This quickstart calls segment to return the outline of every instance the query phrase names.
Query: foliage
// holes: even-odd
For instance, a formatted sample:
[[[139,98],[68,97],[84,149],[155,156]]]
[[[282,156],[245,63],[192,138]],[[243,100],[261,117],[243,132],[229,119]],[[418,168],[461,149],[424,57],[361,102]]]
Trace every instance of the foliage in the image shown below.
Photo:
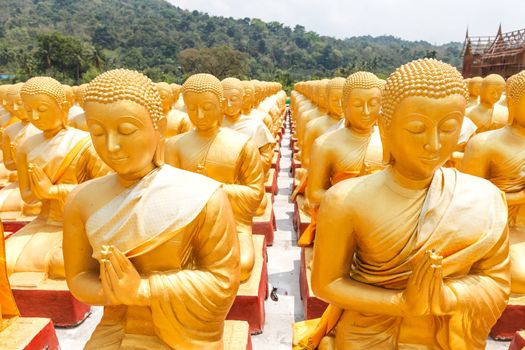
[[[457,43],[435,46],[423,41],[411,42],[390,36],[373,37],[365,36],[341,40],[316,34],[299,25],[291,28],[277,22],[264,22],[258,19],[238,19],[210,16],[200,12],[182,10],[162,0],[0,0],[0,72],[15,72],[21,80],[39,74],[51,75],[70,84],[88,81],[99,72],[118,67],[127,67],[145,72],[153,79],[180,83],[191,74],[202,71],[217,75],[221,78],[228,75],[264,80],[278,80],[288,87],[295,81],[347,75],[358,70],[369,70],[384,78],[400,65],[416,58],[435,57],[457,66],[461,64],[460,54],[461,44]]]

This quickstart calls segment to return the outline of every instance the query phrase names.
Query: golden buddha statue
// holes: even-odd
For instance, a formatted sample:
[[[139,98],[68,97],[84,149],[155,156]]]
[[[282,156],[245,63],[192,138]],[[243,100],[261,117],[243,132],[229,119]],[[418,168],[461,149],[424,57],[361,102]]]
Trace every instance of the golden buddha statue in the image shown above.
[[[509,239],[510,243],[511,271],[512,284],[511,289],[513,293],[525,294],[525,175],[523,171],[525,163],[525,70],[509,78],[510,83],[508,96],[509,100],[509,115],[511,123],[503,128],[479,134],[474,137],[468,142],[460,170],[466,173],[485,178],[490,181],[505,193],[509,216],[508,221],[510,229]]]
[[[262,90],[260,84],[261,83],[257,80],[243,82],[244,97],[243,100],[243,113],[249,113],[250,116],[261,119],[270,131],[273,129],[273,119],[269,112],[262,109],[258,108],[260,104],[262,94]],[[250,107],[250,112],[247,111]]]
[[[7,328],[11,324],[13,320],[17,318],[20,314],[10,287],[6,266],[5,251],[5,244],[4,239],[1,239],[0,244],[0,332]],[[3,226],[0,222],[0,233],[2,238],[4,235],[4,231]]]
[[[377,173],[340,182],[327,191],[320,207],[312,270],[312,289],[317,296],[331,303],[316,332],[308,337],[310,342],[296,348],[312,349],[322,342],[323,349],[421,349],[484,350],[488,333],[506,306],[510,290],[508,239],[506,205],[499,190],[488,181],[441,166],[447,161],[456,145],[468,97],[468,93],[462,77],[454,67],[433,59],[420,59],[401,66],[389,77],[382,95],[382,109],[378,122],[389,168]]]
[[[183,85],[182,92],[189,116],[195,128],[189,132],[170,138],[166,145],[166,162],[178,168],[202,174],[223,183],[222,187],[230,200],[234,215],[240,244],[241,282],[249,278],[254,265],[255,256],[252,235],[252,224],[253,218],[264,196],[264,176],[259,152],[247,136],[236,131],[220,126],[224,115],[223,106],[224,102],[223,88],[219,80],[210,74],[197,74],[189,77]]]
[[[104,315],[84,349],[222,349],[224,320],[234,300],[239,284],[239,253],[232,212],[226,196],[219,183],[206,177],[163,165],[165,116],[157,87],[150,79],[138,72],[122,69],[102,73],[90,83],[86,91],[85,106],[87,121],[95,149],[104,161],[115,173],[78,186],[70,195],[66,204],[64,235],[64,255],[68,285],[74,296],[85,303],[104,306]]]
[[[301,166],[304,168],[309,169],[309,164],[312,145],[317,138],[335,125],[342,119],[343,113],[342,102],[343,90],[343,86],[345,82],[345,78],[338,77],[330,80],[326,86],[326,99],[328,107],[328,111],[327,114],[312,120],[307,123],[305,129],[301,152]]]
[[[467,108],[473,107],[477,105],[481,91],[483,79],[482,77],[476,76],[478,77],[473,77],[468,79],[467,81],[467,85],[469,94],[469,101],[467,105]]]
[[[0,128],[4,128],[18,121],[18,119],[13,116],[13,111],[7,100],[7,94],[12,84],[6,84],[4,85],[0,85],[0,101],[2,109],[0,116]]]
[[[80,183],[104,174],[108,171],[93,149],[88,133],[74,128],[67,128],[67,103],[63,86],[56,80],[46,77],[35,77],[27,81],[22,87],[20,94],[32,124],[42,131],[26,139],[17,150],[16,166],[18,173],[20,192],[24,201],[30,204],[42,201],[42,209],[38,217],[14,234],[6,241],[7,267],[9,273],[37,272],[42,274],[41,280],[46,277],[59,279],[64,277],[62,247],[63,213],[64,202],[70,191]]]
[[[223,87],[224,99],[224,112],[225,116],[222,122],[223,126],[247,135],[258,150],[260,154],[264,173],[266,179],[272,164],[272,159],[274,154],[274,150],[275,141],[270,131],[260,118],[250,117],[250,112],[244,104],[244,88],[243,84],[239,79],[233,78],[226,78],[221,83]],[[243,111],[248,111],[247,115]]]
[[[314,240],[318,208],[325,193],[331,186],[343,180],[376,172],[383,168],[382,159],[383,155],[379,133],[375,127],[380,109],[381,91],[383,84],[379,78],[370,72],[357,72],[350,75],[344,82],[341,93],[342,104],[341,108],[344,113],[345,127],[322,135],[315,140],[310,160],[314,166],[310,168],[305,182],[306,198],[304,210],[310,213],[311,222],[298,241],[299,246],[310,246]]]
[[[20,193],[16,173],[17,168],[16,163],[16,159],[17,149],[30,137],[41,131],[34,126],[30,122],[20,94],[23,83],[11,85],[7,93],[6,100],[14,117],[21,121],[6,127],[2,134],[2,146],[3,162],[6,168],[11,171],[14,176],[10,176],[12,182],[8,185],[0,190],[0,212],[19,212],[22,210],[24,215],[29,216],[36,215],[40,210],[40,203],[33,205],[25,204]]]
[[[68,122],[69,126],[73,127],[80,130],[86,131],[88,130],[83,107],[83,96],[87,87],[87,84],[82,84],[74,89],[72,88],[73,95],[71,99],[67,98],[68,92],[66,87],[66,97],[70,105],[68,112]]]
[[[324,79],[319,81],[315,84],[315,90],[314,94],[315,98],[313,100],[317,107],[305,112],[299,116],[299,120],[297,122],[297,135],[299,147],[302,153],[304,145],[304,139],[306,130],[306,126],[310,121],[328,114],[328,107],[326,91],[329,80],[328,79]],[[302,161],[302,154],[300,158]]]
[[[164,82],[156,83],[157,88],[158,88],[162,103],[163,114],[167,117],[167,125],[164,136],[167,138],[183,133],[190,130],[192,126],[187,114],[177,109],[172,108],[174,103],[178,100],[178,94],[174,95],[172,86]]]
[[[499,75],[495,74],[491,74],[483,79],[481,87],[479,104],[467,111],[466,116],[476,124],[477,128],[476,132],[479,133],[500,128],[504,126],[508,123],[508,109],[497,103],[500,99],[505,88],[505,80]]]

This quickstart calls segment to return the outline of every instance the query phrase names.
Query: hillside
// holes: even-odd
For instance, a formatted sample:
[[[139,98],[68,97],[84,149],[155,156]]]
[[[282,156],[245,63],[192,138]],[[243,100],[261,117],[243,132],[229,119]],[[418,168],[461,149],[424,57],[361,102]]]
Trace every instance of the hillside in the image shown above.
[[[301,25],[291,28],[276,22],[266,23],[257,19],[236,19],[211,16],[200,12],[183,10],[161,0],[0,0],[0,72],[15,73],[22,79],[39,74],[48,74],[68,83],[88,81],[102,70],[125,66],[143,71],[153,79],[180,82],[195,71],[207,71],[221,77],[229,75],[267,80],[278,80],[289,86],[293,81],[338,75],[345,76],[356,70],[370,70],[384,77],[398,66],[412,59],[423,57],[436,57],[457,66],[461,65],[460,56],[461,44],[456,42],[436,47],[424,41],[410,42],[389,36],[377,37],[364,36],[341,40],[306,31]]]

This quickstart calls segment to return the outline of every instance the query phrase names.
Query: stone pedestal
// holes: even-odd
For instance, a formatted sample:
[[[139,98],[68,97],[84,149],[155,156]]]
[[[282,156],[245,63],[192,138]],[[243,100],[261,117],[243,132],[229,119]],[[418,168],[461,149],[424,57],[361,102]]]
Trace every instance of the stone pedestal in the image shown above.
[[[497,322],[492,329],[490,333],[491,337],[497,340],[508,340],[512,339],[515,333],[521,330],[525,330],[525,297],[521,296],[511,295],[507,306]]]
[[[510,346],[509,349],[510,350],[521,350],[525,349],[525,331],[520,331],[515,333]]]
[[[265,183],[265,191],[268,193],[277,194],[278,192],[278,173],[275,168],[270,168],[268,178]]]
[[[57,280],[45,279],[43,273],[14,273],[9,278],[15,299],[20,312],[23,317],[43,317],[51,319],[56,327],[73,327],[78,325],[83,322],[90,313],[90,306],[79,301],[69,291],[65,280]]]
[[[224,350],[252,350],[252,346],[251,337],[249,330],[249,326],[247,322],[243,321],[226,321],[225,323],[223,336],[224,346]]]
[[[252,230],[253,234],[258,235],[263,235],[266,239],[266,244],[272,246],[274,239],[274,232],[276,227],[275,216],[272,200],[272,195],[266,192],[267,200],[267,205],[264,214],[260,216],[254,217],[252,225]]]
[[[11,323],[7,328],[0,332],[0,349],[5,350],[58,350],[60,349],[57,337],[51,320],[46,318],[32,318],[18,317],[10,321]]]
[[[327,307],[328,304],[315,296],[311,288],[311,272],[310,268],[313,255],[313,247],[305,247],[307,248],[302,248],[300,270],[300,289],[303,306],[305,320],[320,318]]]
[[[303,195],[298,195],[294,204],[294,210],[293,225],[298,239],[307,227],[311,221],[310,215],[301,209],[305,200]]]
[[[2,220],[4,231],[15,233],[26,225],[30,223],[36,217],[32,216],[24,216],[19,212],[4,212],[0,214],[0,219]]]
[[[241,284],[233,305],[227,317],[227,320],[239,320],[248,322],[251,335],[262,333],[265,321],[265,311],[264,302],[268,292],[268,280],[267,261],[266,244],[263,236],[253,235],[254,246],[256,255],[255,258],[255,264],[249,279]]]

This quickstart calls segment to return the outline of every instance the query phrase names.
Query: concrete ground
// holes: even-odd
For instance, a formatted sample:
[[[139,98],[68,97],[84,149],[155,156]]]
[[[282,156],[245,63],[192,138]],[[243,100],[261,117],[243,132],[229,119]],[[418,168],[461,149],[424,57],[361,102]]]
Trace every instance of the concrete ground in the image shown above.
[[[289,133],[287,132],[283,140],[281,150],[282,154],[280,166],[279,180],[279,193],[275,197],[274,208],[277,224],[277,229],[273,246],[268,248],[269,287],[276,298],[268,298],[265,304],[266,312],[266,321],[264,332],[259,335],[252,336],[253,350],[290,350],[292,343],[292,324],[303,319],[303,312],[299,287],[300,250],[297,246],[292,223],[293,211],[293,205],[288,200],[291,189],[292,180],[288,173],[291,163],[291,152],[289,148]],[[56,329],[62,350],[74,350],[81,349],[92,333],[102,314],[102,307],[95,307],[90,317],[81,326],[71,329]],[[507,350],[510,342],[498,342],[488,339],[486,350]]]

